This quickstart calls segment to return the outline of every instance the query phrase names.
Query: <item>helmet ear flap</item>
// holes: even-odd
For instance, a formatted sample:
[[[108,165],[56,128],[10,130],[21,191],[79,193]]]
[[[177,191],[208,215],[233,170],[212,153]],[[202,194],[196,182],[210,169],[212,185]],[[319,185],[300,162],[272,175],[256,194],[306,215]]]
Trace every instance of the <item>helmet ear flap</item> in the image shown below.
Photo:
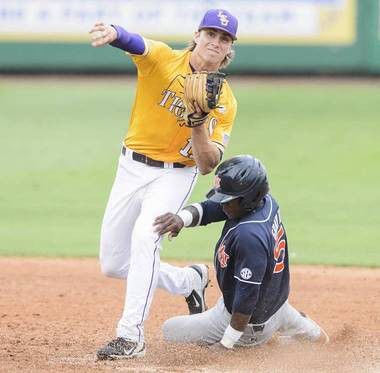
[[[249,211],[253,210],[253,206],[251,202],[249,201],[247,201],[247,199],[243,197],[241,200],[241,204],[244,209],[244,210]]]
[[[267,181],[266,176],[262,183],[260,189],[253,196],[249,194],[243,197],[242,198],[242,202],[243,206],[247,211],[251,211],[258,207],[262,202],[262,201],[265,196],[269,191],[269,185]]]
[[[247,198],[248,197],[243,197],[241,202],[243,207],[246,211],[251,211],[255,209],[259,204],[259,200],[258,202]]]

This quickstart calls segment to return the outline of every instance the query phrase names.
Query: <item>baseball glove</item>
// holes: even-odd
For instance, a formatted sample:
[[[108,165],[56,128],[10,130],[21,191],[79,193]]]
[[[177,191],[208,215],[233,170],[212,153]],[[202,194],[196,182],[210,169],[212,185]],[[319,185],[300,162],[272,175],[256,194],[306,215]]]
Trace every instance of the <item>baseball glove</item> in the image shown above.
[[[184,95],[184,102],[186,109],[186,125],[189,127],[197,127],[203,124],[207,118],[207,116],[211,110],[216,108],[217,106],[224,80],[225,74],[221,73],[196,72],[191,74],[187,74],[185,78]]]

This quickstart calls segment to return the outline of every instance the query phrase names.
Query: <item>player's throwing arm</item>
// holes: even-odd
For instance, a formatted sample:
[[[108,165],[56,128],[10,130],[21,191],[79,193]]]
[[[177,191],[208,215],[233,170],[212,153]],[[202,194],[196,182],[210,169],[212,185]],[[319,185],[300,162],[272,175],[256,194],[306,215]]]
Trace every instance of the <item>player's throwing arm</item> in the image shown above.
[[[117,39],[117,32],[115,28],[102,22],[97,22],[90,31],[91,41],[91,45],[94,47],[100,47],[111,43]]]

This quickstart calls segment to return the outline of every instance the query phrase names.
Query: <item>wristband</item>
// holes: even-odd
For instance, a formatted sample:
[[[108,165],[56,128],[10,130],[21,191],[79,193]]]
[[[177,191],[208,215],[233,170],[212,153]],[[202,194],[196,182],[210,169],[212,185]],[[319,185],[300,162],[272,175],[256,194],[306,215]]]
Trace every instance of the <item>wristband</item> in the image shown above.
[[[228,325],[220,342],[225,348],[232,349],[234,345],[240,338],[243,334],[243,332],[237,330],[231,327],[231,325]]]
[[[183,209],[177,214],[182,220],[184,224],[184,227],[188,227],[192,224],[193,218],[193,216],[191,212],[185,209]]]

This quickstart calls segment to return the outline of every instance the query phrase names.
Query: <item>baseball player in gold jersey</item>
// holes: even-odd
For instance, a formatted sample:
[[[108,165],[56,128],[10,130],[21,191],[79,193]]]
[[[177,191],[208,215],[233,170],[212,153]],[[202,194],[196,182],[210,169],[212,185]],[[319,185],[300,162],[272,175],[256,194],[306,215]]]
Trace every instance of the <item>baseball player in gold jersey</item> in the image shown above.
[[[223,84],[218,106],[209,113],[204,125],[192,128],[185,125],[185,107],[183,101],[185,75],[197,71],[216,72],[228,64],[233,53],[232,44],[236,39],[237,19],[227,11],[220,9],[210,9],[204,16],[189,48],[184,50],[174,50],[164,43],[146,39],[119,26],[97,22],[90,32],[92,46],[97,47],[109,44],[126,52],[137,67],[137,91],[131,114],[128,132],[123,142],[118,168],[105,213],[101,230],[100,255],[101,270],[105,275],[128,280],[123,314],[117,326],[117,337],[100,349],[97,354],[99,359],[110,359],[140,357],[145,355],[145,348],[143,324],[148,315],[154,292],[157,286],[172,293],[185,296],[191,314],[205,311],[204,291],[208,281],[207,266],[201,265],[179,268],[160,261],[161,238],[154,229],[153,224],[156,217],[168,211],[176,213],[185,205],[195,185],[198,173],[205,174],[210,173],[220,161],[229,139],[236,113],[236,100],[227,82]]]

